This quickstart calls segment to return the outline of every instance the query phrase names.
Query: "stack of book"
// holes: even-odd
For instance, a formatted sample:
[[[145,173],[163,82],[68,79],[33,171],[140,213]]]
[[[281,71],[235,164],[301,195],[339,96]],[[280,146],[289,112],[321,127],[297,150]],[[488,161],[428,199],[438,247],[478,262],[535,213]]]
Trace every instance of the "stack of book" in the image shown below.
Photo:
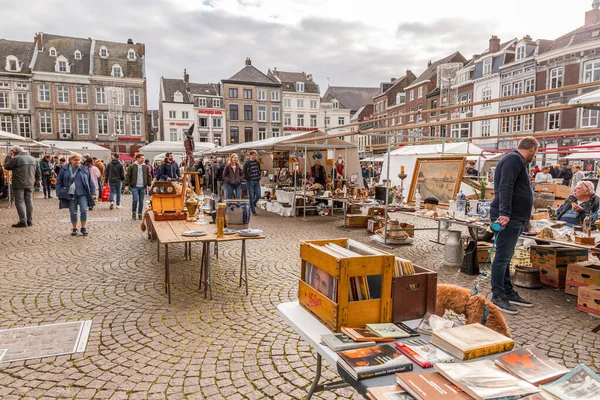
[[[438,330],[434,330],[431,335],[431,343],[461,360],[467,360],[487,356],[497,353],[513,350],[514,345],[514,341],[480,324],[476,323],[447,329]]]

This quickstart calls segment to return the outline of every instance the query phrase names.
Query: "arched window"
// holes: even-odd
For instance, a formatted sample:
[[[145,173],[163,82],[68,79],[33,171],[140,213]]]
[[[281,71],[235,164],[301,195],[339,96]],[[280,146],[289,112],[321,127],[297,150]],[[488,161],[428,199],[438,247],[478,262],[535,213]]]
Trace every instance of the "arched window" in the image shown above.
[[[20,66],[17,57],[12,55],[10,55],[6,57],[6,62],[5,69],[8,71],[18,72],[21,70],[22,62]]]
[[[136,54],[134,50],[133,49],[129,49],[128,51],[128,55],[127,57],[129,61],[135,61],[136,59]]]
[[[107,48],[105,46],[101,46],[99,52],[99,56],[102,58],[107,58],[109,54]]]
[[[119,64],[116,64],[112,66],[112,70],[111,75],[112,77],[116,77],[118,78],[123,77],[123,73],[122,68]]]
[[[49,49],[49,55],[54,57],[58,56],[57,55],[56,49],[52,47],[52,48]]]
[[[74,53],[74,58],[77,60],[81,60],[82,56],[80,51],[78,50],[77,49]]]

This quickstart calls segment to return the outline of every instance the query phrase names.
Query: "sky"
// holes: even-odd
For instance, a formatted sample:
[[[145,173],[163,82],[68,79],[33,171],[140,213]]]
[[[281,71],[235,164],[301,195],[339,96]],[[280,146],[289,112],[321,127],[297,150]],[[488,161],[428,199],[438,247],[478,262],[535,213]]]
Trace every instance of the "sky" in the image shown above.
[[[104,0],[38,0],[20,1],[0,0],[1,19],[0,38],[15,40],[32,41],[36,32],[123,42],[130,38],[146,45],[146,67],[149,109],[158,108],[159,77],[182,78],[184,68],[189,73],[191,81],[199,83],[216,82],[230,77],[243,68],[246,57],[250,57],[254,66],[266,73],[269,68],[310,73],[323,94],[328,85],[377,87],[381,82],[402,76],[409,68],[418,76],[425,68],[429,60],[435,61],[458,50],[468,59],[486,50],[490,36],[497,35],[503,41],[528,35],[535,39],[554,39],[582,25],[585,11],[591,10],[592,0],[533,1],[507,0],[492,2],[477,0],[442,1],[438,0],[403,1],[399,0]]]

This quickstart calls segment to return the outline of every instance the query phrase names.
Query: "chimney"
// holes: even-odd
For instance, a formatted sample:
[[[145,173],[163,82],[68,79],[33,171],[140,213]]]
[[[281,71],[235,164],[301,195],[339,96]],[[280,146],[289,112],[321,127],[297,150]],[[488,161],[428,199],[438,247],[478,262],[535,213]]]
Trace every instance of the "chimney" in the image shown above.
[[[394,78],[393,76],[390,81],[393,82],[397,81],[396,80],[395,76]]]
[[[249,57],[247,57],[245,61],[245,65],[247,66],[251,66],[252,65],[251,58]]]
[[[312,74],[307,74],[307,76],[306,76],[308,80],[312,81],[313,77]]]
[[[475,60],[476,60],[480,58],[480,55],[479,54],[475,54],[471,57]]]
[[[137,43],[138,52],[137,50],[138,57],[144,57],[145,55],[145,45],[142,43]]]
[[[273,72],[277,72],[277,68],[275,66],[273,69]]]
[[[37,32],[36,34],[35,32],[34,43],[37,43],[37,47],[38,51],[43,51],[42,33],[41,32]]]
[[[585,26],[594,25],[600,23],[600,0],[594,0],[592,4],[592,10],[586,12],[585,15]]]
[[[500,49],[500,38],[498,38],[498,37],[494,35],[490,38],[489,43],[489,49],[490,53],[495,53],[499,51]]]
[[[130,38],[127,40],[127,44],[132,45],[134,44],[133,40]]]
[[[184,70],[183,79],[186,84],[186,87],[188,83],[189,85],[189,75],[186,70],[185,68]]]
[[[432,62],[433,61],[429,60],[427,66],[428,67],[430,67],[432,64]]]

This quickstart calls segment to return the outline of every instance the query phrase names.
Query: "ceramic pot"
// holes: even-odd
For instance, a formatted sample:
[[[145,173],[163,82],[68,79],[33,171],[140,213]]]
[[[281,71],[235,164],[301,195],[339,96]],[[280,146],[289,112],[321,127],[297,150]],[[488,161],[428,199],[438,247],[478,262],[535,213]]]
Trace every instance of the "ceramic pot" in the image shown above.
[[[226,200],[226,209],[225,218],[227,227],[233,229],[248,229],[249,224],[251,215],[250,204],[248,199],[242,200],[244,199],[236,200]]]
[[[477,214],[481,217],[483,222],[491,222],[490,215],[491,201],[489,200],[479,200],[477,204]]]

